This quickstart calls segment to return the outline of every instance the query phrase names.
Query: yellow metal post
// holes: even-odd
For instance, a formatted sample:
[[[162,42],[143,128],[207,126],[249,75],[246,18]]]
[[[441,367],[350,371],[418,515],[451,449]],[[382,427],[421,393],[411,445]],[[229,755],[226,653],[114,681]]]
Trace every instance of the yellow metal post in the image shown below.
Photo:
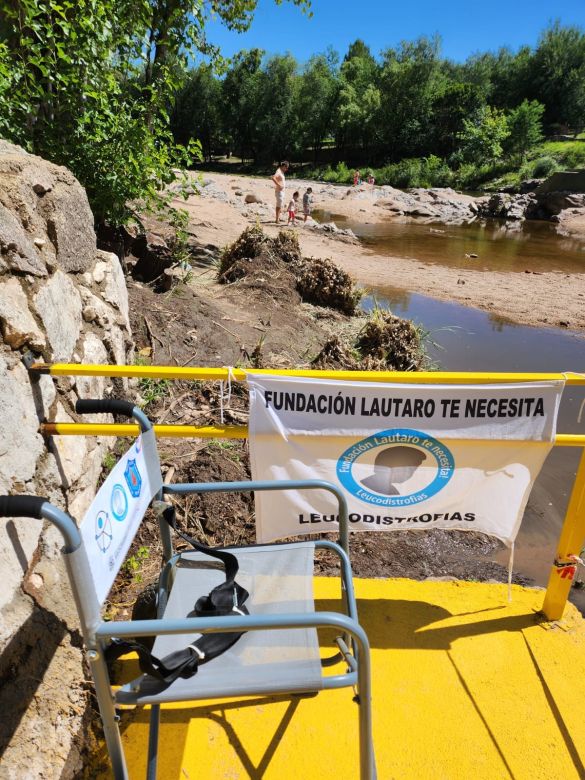
[[[576,570],[576,561],[570,556],[578,556],[585,542],[585,448],[581,456],[561,534],[554,563],[550,575],[542,610],[546,617],[550,620],[558,620],[562,617]]]

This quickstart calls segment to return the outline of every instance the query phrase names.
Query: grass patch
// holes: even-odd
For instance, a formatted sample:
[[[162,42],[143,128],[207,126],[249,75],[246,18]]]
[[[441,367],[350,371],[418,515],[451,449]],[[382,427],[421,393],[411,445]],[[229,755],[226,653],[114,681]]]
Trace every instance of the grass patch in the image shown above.
[[[166,397],[170,394],[170,388],[173,380],[143,377],[138,380],[139,392],[141,398],[140,405],[143,410],[147,411],[150,406],[155,403]],[[150,365],[149,359],[138,354],[135,358],[135,365],[143,366]]]

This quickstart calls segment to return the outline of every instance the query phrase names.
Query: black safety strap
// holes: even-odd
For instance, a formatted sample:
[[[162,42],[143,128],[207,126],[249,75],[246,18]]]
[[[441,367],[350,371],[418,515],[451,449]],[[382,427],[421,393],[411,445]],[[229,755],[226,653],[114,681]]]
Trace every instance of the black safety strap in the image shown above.
[[[246,632],[228,632],[224,633],[205,634],[182,650],[176,651],[160,659],[155,656],[140,642],[114,639],[106,650],[106,660],[110,662],[129,652],[135,652],[138,656],[141,671],[167,684],[171,683],[180,677],[187,679],[197,673],[198,666],[216,658],[232,646]],[[220,560],[224,564],[225,574],[225,582],[217,586],[208,594],[197,599],[193,609],[186,617],[204,617],[223,616],[231,614],[249,614],[244,602],[248,599],[249,593],[235,581],[239,566],[236,557],[227,551],[208,547],[187,536],[176,527],[176,518],[174,506],[168,504],[161,515],[178,535],[198,551]]]

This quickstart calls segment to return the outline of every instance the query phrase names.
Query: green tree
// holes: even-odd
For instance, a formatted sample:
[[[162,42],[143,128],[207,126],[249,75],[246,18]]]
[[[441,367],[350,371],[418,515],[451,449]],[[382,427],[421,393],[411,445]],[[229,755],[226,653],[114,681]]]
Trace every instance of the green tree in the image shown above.
[[[266,162],[273,162],[288,157],[299,148],[299,138],[300,118],[297,113],[299,80],[297,62],[291,54],[273,56],[266,63],[260,74],[257,97],[258,120],[256,126],[259,144],[256,150],[256,158]]]
[[[336,120],[338,139],[342,147],[355,150],[360,147],[366,158],[375,146],[378,138],[379,116],[381,97],[377,82],[379,71],[378,65],[365,43],[359,39],[351,44],[340,69],[339,86],[339,95]]]
[[[214,76],[212,66],[208,64],[202,64],[189,72],[182,87],[177,94],[171,114],[171,127],[175,141],[181,144],[188,144],[191,140],[198,139],[201,143],[203,156],[206,161],[211,161],[214,152],[223,142],[221,107],[222,93],[221,82]]]
[[[444,93],[447,80],[439,55],[440,39],[422,37],[413,42],[402,42],[397,49],[390,49],[384,52],[381,73],[381,113],[380,124],[383,129],[383,138],[387,151],[392,159],[428,154],[433,149],[430,142],[433,136],[433,106],[438,96]]]
[[[124,222],[134,214],[134,204],[161,205],[161,190],[175,179],[174,166],[186,166],[197,152],[174,147],[169,128],[168,109],[180,84],[180,75],[187,56],[199,50],[209,51],[203,31],[211,13],[232,29],[243,30],[248,27],[259,0],[162,0],[0,0],[0,124],[6,137],[51,160],[69,166],[87,188],[96,219]],[[310,0],[288,0],[306,9]]]
[[[500,110],[487,105],[478,110],[472,119],[465,119],[463,123],[463,129],[458,137],[460,144],[456,157],[459,161],[470,162],[479,165],[492,162],[502,156],[503,149],[502,144],[509,135],[508,123],[505,114]]]
[[[542,119],[545,108],[540,102],[524,100],[520,105],[508,113],[507,120],[509,135],[505,142],[505,150],[516,155],[523,161],[528,151],[542,141]]]
[[[262,59],[264,52],[258,49],[247,51],[241,51],[235,56],[222,84],[222,109],[224,129],[233,149],[237,151],[243,162],[248,156],[256,160],[258,145],[258,135],[257,128],[260,116],[258,102]]]
[[[436,95],[432,105],[432,117],[431,130],[428,137],[429,148],[436,154],[449,157],[456,150],[458,135],[463,131],[463,121],[476,113],[484,103],[483,91],[479,85],[448,80],[444,86],[444,90]]]
[[[339,91],[337,76],[335,71],[337,55],[316,55],[310,59],[301,75],[298,92],[297,114],[299,118],[300,141],[304,148],[310,147],[313,151],[313,163],[317,166],[320,151],[326,138],[334,132],[335,114]]]
[[[581,30],[575,27],[561,27],[560,23],[556,22],[546,30],[541,37],[533,57],[530,82],[532,93],[528,95],[546,105],[544,120],[549,126],[564,125],[576,131],[585,125],[585,36]]]
[[[529,47],[524,46],[516,53],[505,47],[500,49],[497,53],[490,52],[474,55],[468,59],[461,69],[460,80],[475,84],[483,93],[484,101],[495,107],[506,109],[511,109],[523,101],[530,93],[530,82],[533,53]]]

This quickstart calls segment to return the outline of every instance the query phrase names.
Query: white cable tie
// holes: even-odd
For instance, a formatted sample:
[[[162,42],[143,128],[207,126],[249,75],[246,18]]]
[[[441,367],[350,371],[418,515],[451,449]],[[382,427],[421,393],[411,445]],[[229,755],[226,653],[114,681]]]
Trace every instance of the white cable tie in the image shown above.
[[[229,408],[231,402],[232,388],[232,382],[235,378],[232,367],[228,365],[227,369],[228,373],[227,397],[227,404]]]
[[[203,652],[193,643],[188,646],[199,658],[200,660],[204,660],[206,656],[204,652]]]
[[[576,555],[568,555],[567,558],[574,561],[580,565],[585,567],[585,562],[580,556]]]
[[[220,420],[222,427],[224,424],[224,397],[223,380],[220,380],[219,384],[220,386],[219,401],[220,399]]]
[[[232,609],[233,612],[237,613],[242,616],[245,616],[245,613],[240,609],[236,606],[235,605]]]
[[[232,367],[224,366],[228,373],[227,382],[227,392],[224,394],[224,380],[220,380],[220,419],[222,426],[225,424],[224,417],[224,402],[226,408],[230,409],[232,390],[232,380],[235,380],[235,376]]]

